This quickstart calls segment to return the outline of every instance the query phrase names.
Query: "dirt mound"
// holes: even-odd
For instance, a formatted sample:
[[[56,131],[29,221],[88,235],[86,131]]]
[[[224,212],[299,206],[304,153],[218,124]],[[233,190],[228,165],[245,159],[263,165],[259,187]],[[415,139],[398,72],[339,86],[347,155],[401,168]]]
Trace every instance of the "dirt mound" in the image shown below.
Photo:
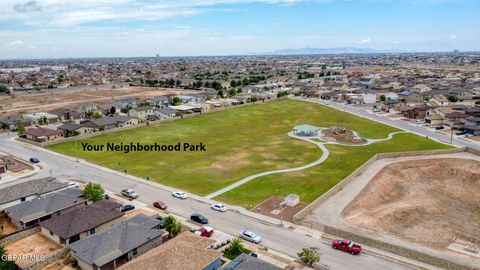
[[[394,235],[412,242],[439,248],[449,245],[453,237],[473,242],[480,243],[480,193],[480,162],[474,160],[445,158],[447,159],[435,159],[408,161],[391,164],[382,169],[344,210],[342,214],[350,223],[362,226],[372,230]]]

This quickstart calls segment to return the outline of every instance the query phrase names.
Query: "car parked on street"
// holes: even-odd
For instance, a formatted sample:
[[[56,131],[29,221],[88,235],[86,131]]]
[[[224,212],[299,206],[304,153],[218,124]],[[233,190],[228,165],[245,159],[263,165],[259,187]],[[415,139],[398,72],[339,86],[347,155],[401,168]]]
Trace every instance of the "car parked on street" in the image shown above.
[[[127,212],[135,209],[135,206],[131,204],[125,204],[127,205],[123,205],[120,207],[120,211],[123,212]]]
[[[180,199],[187,199],[188,197],[187,193],[186,193],[182,191],[175,191],[172,193],[172,197],[173,196]]]
[[[160,209],[165,210],[167,209],[167,205],[162,201],[161,202],[160,200],[155,202],[154,201],[153,206]]]
[[[211,209],[221,212],[223,212],[227,211],[227,207],[223,204],[217,203],[218,204],[213,204],[211,207]]]
[[[38,158],[33,157],[29,159],[30,162],[35,164],[40,162]]]
[[[214,233],[214,229],[213,228],[208,226],[204,226],[204,227],[197,229],[194,233],[194,234],[199,235],[203,237],[209,237]]]
[[[67,186],[67,188],[79,188],[79,184],[75,182],[69,182]]]
[[[440,130],[444,129],[444,126],[442,125],[437,126],[435,128],[436,130]]]
[[[121,192],[122,195],[131,199],[135,199],[139,197],[139,196],[136,192],[131,189],[123,189]]]
[[[240,238],[245,240],[248,241],[258,244],[261,242],[262,238],[258,235],[255,233],[251,231],[243,230],[245,231],[241,231],[239,235]]]
[[[348,252],[353,255],[359,254],[360,253],[362,249],[360,245],[355,244],[351,241],[347,240],[333,240],[332,245],[333,248],[347,252]]]
[[[192,214],[190,218],[192,221],[202,224],[208,224],[208,219],[204,216],[200,214]]]

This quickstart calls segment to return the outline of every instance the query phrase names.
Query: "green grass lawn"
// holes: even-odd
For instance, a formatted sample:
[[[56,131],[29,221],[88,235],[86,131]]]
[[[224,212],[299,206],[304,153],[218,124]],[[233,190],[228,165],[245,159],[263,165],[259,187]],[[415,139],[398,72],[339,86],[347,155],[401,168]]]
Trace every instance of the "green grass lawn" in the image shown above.
[[[369,138],[383,138],[398,129],[361,118],[317,104],[292,100],[281,100],[273,102],[242,107],[198,116],[181,120],[93,137],[88,139],[48,146],[48,149],[72,156],[77,156],[88,161],[117,170],[127,169],[128,173],[134,175],[201,195],[206,195],[250,175],[269,170],[287,168],[300,166],[318,159],[322,151],[310,143],[288,137],[287,133],[297,124],[309,124],[323,127],[340,126],[355,130],[362,136]],[[446,148],[447,146],[410,134],[406,135],[395,135],[393,140],[362,147],[328,146],[332,153],[325,163],[307,170],[294,173],[278,174],[256,179],[245,185],[222,195],[217,199],[247,207],[254,205],[274,194],[299,193],[303,202],[310,202],[322,194],[364,162],[375,153]],[[82,152],[81,143],[102,144],[108,142],[123,143],[138,142],[144,144],[155,142],[162,144],[174,144],[178,142],[198,143],[203,142],[206,146],[206,152],[133,152],[126,154],[118,152]]]

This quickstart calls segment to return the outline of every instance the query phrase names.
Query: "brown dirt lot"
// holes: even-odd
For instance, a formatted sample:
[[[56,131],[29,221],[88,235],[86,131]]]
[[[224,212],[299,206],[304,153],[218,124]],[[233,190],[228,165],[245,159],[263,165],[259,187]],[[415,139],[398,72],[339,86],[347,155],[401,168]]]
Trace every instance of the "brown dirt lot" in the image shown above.
[[[5,245],[5,248],[8,254],[13,256],[18,255],[27,255],[34,254],[40,256],[44,256],[61,248],[61,246],[54,242],[49,239],[39,232],[30,236],[21,239],[17,241],[12,242]],[[33,262],[29,260],[17,260],[16,262],[20,267],[25,266]]]
[[[136,87],[124,86],[113,89],[110,87],[97,87],[93,86],[89,87],[62,89],[44,90],[41,92],[29,94],[19,94],[13,97],[5,95],[0,97],[0,115],[21,114],[36,111],[48,111],[53,109],[62,107],[69,108],[73,108],[83,103],[110,103],[118,99],[133,97],[137,97],[141,99],[145,99],[162,95],[173,94],[188,93],[195,90],[160,88]]]
[[[19,230],[13,225],[8,217],[0,217],[0,227],[4,229],[1,231],[0,231],[3,235],[7,235],[17,231]]]
[[[348,222],[376,231],[393,235],[409,241],[437,248],[446,248],[454,237],[476,243],[480,243],[480,195],[480,162],[475,160],[442,158],[443,159],[432,159],[405,161],[391,164],[383,168],[347,206],[342,213]]]

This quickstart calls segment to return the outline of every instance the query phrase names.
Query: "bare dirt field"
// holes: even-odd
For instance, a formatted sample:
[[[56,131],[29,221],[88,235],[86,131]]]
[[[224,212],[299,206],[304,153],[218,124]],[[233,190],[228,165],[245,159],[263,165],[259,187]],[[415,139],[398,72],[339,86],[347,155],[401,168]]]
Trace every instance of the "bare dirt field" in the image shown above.
[[[13,225],[8,217],[0,217],[0,234],[7,235],[17,231],[19,230]]]
[[[10,243],[6,244],[5,247],[7,254],[12,255],[16,255],[20,256],[27,255],[27,256],[36,255],[39,257],[44,256],[61,248],[61,246],[54,242],[49,239],[39,232],[32,235]],[[20,259],[15,262],[21,267],[28,265],[34,261]]]
[[[391,164],[386,166],[378,172],[359,194],[349,203],[342,213],[348,222],[363,227],[376,231],[393,235],[406,240],[437,248],[446,248],[451,242],[454,237],[476,243],[480,243],[480,161],[475,160],[442,158],[406,161]]]
[[[72,108],[83,103],[110,103],[119,99],[131,97],[138,97],[141,99],[145,99],[158,96],[172,94],[177,94],[194,92],[194,90],[175,89],[167,88],[134,87],[126,86],[119,86],[114,88],[105,86],[101,87],[90,86],[90,87],[60,89],[44,90],[40,92],[18,94],[14,96],[5,95],[0,97],[0,115],[15,114],[21,114],[36,111],[48,111],[59,107]]]
[[[74,267],[74,260],[71,256],[70,253],[67,253],[58,260],[50,264],[49,264],[42,268],[42,270],[75,270],[79,268]]]

